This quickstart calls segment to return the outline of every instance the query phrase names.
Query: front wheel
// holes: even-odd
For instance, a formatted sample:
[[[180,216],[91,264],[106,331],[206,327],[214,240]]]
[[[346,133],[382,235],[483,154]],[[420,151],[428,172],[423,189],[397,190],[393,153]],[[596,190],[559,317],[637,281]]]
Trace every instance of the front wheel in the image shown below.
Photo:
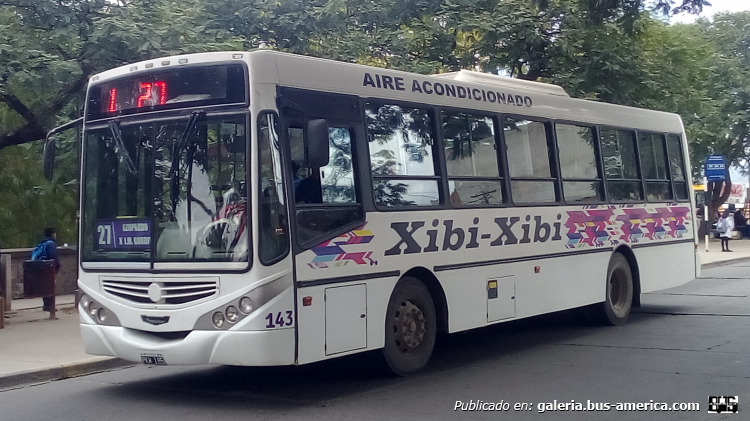
[[[622,325],[627,321],[632,307],[633,293],[633,280],[630,266],[626,258],[621,253],[614,253],[610,261],[607,272],[607,284],[605,301],[600,304],[597,312],[600,320],[603,324],[612,325]]]
[[[388,304],[385,323],[385,343],[383,354],[386,363],[392,372],[400,376],[404,376],[419,371],[427,364],[434,347],[436,336],[436,315],[434,305],[430,294],[425,285],[415,278],[403,278],[395,287]]]

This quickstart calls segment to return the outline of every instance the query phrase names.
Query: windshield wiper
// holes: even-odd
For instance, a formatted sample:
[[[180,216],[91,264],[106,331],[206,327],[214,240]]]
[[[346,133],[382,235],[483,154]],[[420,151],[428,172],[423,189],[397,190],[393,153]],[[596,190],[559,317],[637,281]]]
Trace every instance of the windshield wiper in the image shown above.
[[[130,174],[134,175],[138,174],[137,168],[125,146],[119,126],[119,124],[114,120],[109,120],[109,128],[116,145],[115,151],[120,158],[124,164],[126,169]]]
[[[194,111],[191,115],[185,127],[182,135],[174,151],[170,168],[169,177],[172,178],[176,173],[178,169],[178,164],[181,156],[188,144],[188,140],[199,119],[205,118],[205,111]]]
[[[204,119],[206,114],[205,111],[193,111],[185,127],[182,135],[173,153],[171,164],[168,176],[172,184],[171,192],[172,209],[175,210],[179,196],[179,180],[176,178],[179,167],[179,161],[182,154],[187,147],[188,143],[188,140],[198,121]],[[188,214],[190,214],[190,206],[188,206]],[[190,185],[187,189],[190,195]]]

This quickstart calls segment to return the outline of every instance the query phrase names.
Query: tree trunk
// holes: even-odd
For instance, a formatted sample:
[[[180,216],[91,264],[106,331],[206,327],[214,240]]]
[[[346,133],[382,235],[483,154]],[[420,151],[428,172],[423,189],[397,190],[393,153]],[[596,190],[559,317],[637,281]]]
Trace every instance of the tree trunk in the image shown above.
[[[727,200],[731,193],[732,182],[727,165],[724,181],[712,182],[707,182],[706,189],[706,197],[708,201],[709,213],[705,218],[708,222],[710,228],[717,219],[717,214],[718,210]]]

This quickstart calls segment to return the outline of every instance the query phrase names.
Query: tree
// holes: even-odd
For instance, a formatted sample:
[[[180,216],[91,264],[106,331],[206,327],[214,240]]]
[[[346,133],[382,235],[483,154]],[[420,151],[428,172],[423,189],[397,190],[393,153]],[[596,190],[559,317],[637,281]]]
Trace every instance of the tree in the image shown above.
[[[712,113],[698,117],[690,126],[697,126],[701,132],[693,140],[693,159],[699,169],[708,154],[717,154],[726,156],[728,164],[741,166],[749,161],[750,157],[750,12],[718,14],[711,20],[700,19],[694,27],[714,53],[709,64],[710,72],[705,81],[707,93],[714,105]],[[725,183],[707,183],[707,192],[711,216],[715,215],[716,209],[725,202],[729,195],[731,187],[731,181],[728,177]]]
[[[62,167],[51,184],[41,178],[41,146],[26,143],[44,138],[48,130],[60,123],[75,119],[82,111],[84,89],[91,75],[114,66],[161,55],[212,50],[241,48],[241,41],[227,32],[205,27],[203,23],[215,21],[214,10],[201,1],[146,1],[113,3],[107,0],[87,0],[74,2],[0,1],[0,169],[0,242],[5,247],[32,246],[45,225],[57,225],[61,240],[76,243],[75,226],[78,139],[74,133],[61,136],[58,142],[62,155],[58,168]]]
[[[0,0],[0,152],[20,160],[21,152],[9,152],[7,147],[41,139],[50,128],[78,117],[83,107],[83,93],[90,75],[119,65],[166,55],[205,51],[266,48],[422,73],[435,73],[473,68],[494,73],[504,71],[523,79],[547,81],[562,85],[572,96],[678,112],[682,115],[691,138],[702,138],[693,149],[694,157],[705,150],[722,151],[722,127],[728,114],[736,117],[730,134],[734,140],[743,137],[742,115],[731,111],[731,102],[740,110],[743,97],[735,94],[730,101],[723,97],[720,71],[732,73],[728,85],[742,78],[730,69],[740,67],[740,61],[721,57],[721,64],[700,67],[708,60],[689,43],[704,46],[708,56],[714,44],[687,29],[673,30],[649,17],[645,7],[654,4],[659,13],[700,12],[704,0],[659,0],[655,3],[637,0],[287,0],[272,2],[261,0],[219,0],[213,3],[196,0],[82,0],[71,2]],[[68,151],[76,150],[76,136],[64,136],[58,144]],[[66,185],[72,195],[72,176],[61,174],[55,183]],[[48,201],[50,189],[41,181],[35,186]],[[737,145],[729,150],[737,160],[747,155]],[[728,33],[729,23],[716,25],[712,33]],[[714,81],[709,86],[695,81]],[[70,165],[75,165],[70,151]]]
[[[215,22],[217,10],[198,0],[175,1],[158,1],[148,0],[113,3],[107,0],[86,0],[74,2],[55,2],[26,0],[0,1],[0,89],[0,116],[12,124],[0,126],[0,148],[42,139],[50,129],[59,123],[76,118],[82,111],[84,89],[89,79],[94,73],[126,63],[163,55],[239,48],[242,42],[226,31],[208,27],[205,22]]]

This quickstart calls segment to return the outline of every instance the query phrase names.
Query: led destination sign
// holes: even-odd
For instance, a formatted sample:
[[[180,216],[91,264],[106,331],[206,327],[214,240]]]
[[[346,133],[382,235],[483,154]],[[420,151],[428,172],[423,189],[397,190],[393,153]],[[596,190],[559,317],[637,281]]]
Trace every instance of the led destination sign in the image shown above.
[[[118,115],[172,108],[245,102],[245,80],[243,66],[239,64],[193,67],[185,67],[168,70],[158,70],[108,81],[93,86],[89,92],[88,119],[104,118]]]

